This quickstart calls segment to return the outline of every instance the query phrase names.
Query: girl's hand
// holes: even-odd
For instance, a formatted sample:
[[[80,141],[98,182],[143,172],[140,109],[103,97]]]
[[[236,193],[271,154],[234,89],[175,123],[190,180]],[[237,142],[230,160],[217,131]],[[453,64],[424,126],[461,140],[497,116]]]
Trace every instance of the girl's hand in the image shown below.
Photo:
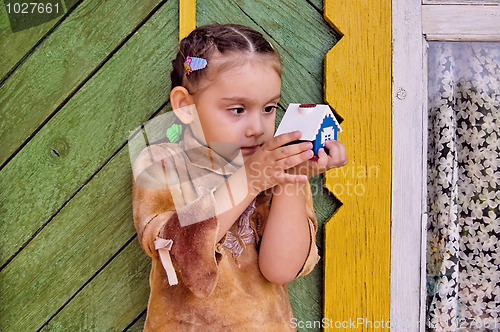
[[[288,173],[286,170],[301,164],[313,157],[312,147],[312,143],[306,142],[282,146],[293,141],[300,139],[301,135],[300,131],[295,131],[277,136],[268,141],[256,150],[248,159],[245,163],[245,167],[249,189],[257,194],[278,184],[295,183],[303,183],[307,181],[307,175]]]
[[[325,146],[329,151],[328,155],[322,147],[318,152],[318,159],[314,160],[308,160],[301,164],[287,170],[288,173],[295,174],[300,174],[305,175],[308,177],[323,173],[332,168],[337,168],[343,166],[347,164],[347,158],[345,146],[340,142],[333,140],[328,140],[325,142]]]

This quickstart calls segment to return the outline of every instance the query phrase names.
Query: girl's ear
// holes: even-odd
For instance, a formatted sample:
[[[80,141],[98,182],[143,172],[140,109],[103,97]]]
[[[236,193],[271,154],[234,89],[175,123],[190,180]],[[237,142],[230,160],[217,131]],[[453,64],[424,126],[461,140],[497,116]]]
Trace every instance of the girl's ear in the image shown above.
[[[178,117],[181,122],[185,124],[190,124],[194,119],[194,112],[193,108],[195,107],[194,103],[194,99],[186,88],[181,86],[176,86],[171,90],[170,95],[170,100],[174,114]]]

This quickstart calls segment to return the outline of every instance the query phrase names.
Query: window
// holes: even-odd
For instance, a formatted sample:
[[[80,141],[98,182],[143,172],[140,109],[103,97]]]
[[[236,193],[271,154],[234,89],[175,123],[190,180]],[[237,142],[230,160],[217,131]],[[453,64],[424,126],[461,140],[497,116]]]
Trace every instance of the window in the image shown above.
[[[430,41],[487,41],[500,42],[500,0],[478,1],[424,1],[424,5],[417,0],[393,1],[393,167],[391,265],[391,325],[395,330],[414,331],[423,331],[426,327],[427,273],[426,269],[427,229],[427,210],[428,193],[427,178],[428,132],[427,89],[428,73],[427,54]],[[471,324],[464,326],[474,330]]]
[[[323,129],[321,134],[322,136],[321,140],[321,144],[324,144],[326,140],[331,140],[332,138],[333,131],[333,127],[330,126]]]

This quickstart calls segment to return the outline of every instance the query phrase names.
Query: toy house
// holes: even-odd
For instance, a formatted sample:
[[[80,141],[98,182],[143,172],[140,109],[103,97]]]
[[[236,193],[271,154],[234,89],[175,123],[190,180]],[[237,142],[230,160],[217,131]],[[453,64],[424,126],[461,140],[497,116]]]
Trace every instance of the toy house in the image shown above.
[[[313,143],[313,150],[315,155],[317,155],[318,150],[323,147],[326,140],[337,140],[337,133],[343,131],[329,106],[324,104],[304,104],[290,103],[276,132],[275,136],[294,131],[299,130],[303,133],[300,141],[309,141]]]

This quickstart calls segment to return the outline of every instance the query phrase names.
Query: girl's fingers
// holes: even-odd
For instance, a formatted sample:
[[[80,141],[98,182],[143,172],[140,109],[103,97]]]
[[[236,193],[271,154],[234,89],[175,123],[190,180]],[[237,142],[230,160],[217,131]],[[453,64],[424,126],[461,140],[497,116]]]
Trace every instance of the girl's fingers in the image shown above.
[[[285,170],[296,166],[310,159],[314,156],[314,154],[312,150],[308,149],[308,150],[289,156],[290,157],[283,158],[278,162],[280,166],[281,167]]]
[[[303,143],[292,144],[287,146],[281,147],[280,147],[274,151],[275,157],[277,161],[296,155],[298,155],[304,152],[308,151],[312,151],[312,143],[308,142],[301,142]]]
[[[340,142],[336,141],[326,141],[325,144],[329,150],[329,154],[331,159],[331,165],[337,167],[343,166],[347,164],[347,158],[345,146]]]
[[[300,131],[296,131],[288,133],[282,134],[273,138],[273,139],[268,142],[268,150],[272,151],[284,145],[295,141],[301,138],[302,135]]]
[[[321,168],[326,166],[328,161],[328,155],[323,148],[322,148],[318,150],[318,155],[317,166]]]

